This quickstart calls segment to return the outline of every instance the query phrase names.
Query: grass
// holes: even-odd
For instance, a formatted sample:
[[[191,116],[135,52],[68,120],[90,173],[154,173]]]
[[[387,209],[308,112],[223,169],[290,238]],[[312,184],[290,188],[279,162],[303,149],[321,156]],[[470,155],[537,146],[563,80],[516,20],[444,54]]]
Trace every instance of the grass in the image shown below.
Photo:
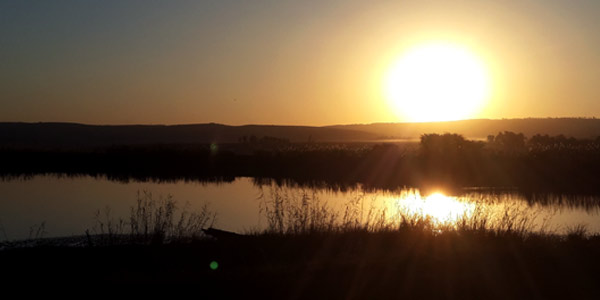
[[[353,196],[342,203],[334,203],[321,200],[315,190],[303,190],[299,193],[282,187],[272,187],[259,198],[259,213],[265,223],[252,230],[240,233],[247,236],[262,236],[292,238],[299,236],[334,236],[358,234],[382,234],[410,232],[410,236],[418,235],[431,236],[447,235],[493,237],[510,237],[522,240],[533,239],[546,239],[550,241],[567,240],[585,240],[599,237],[589,232],[587,225],[580,224],[567,227],[560,231],[548,226],[551,216],[542,216],[538,210],[513,204],[508,204],[491,208],[484,205],[475,205],[461,214],[450,219],[435,218],[419,210],[410,210],[400,205],[383,205],[374,198],[370,199],[360,195]],[[202,205],[198,211],[189,211],[189,204],[181,206],[171,195],[157,197],[145,190],[137,193],[134,205],[130,206],[128,218],[117,218],[110,207],[97,210],[94,216],[94,225],[85,232],[87,246],[134,245],[158,245],[162,244],[201,241],[207,237],[203,230],[214,226],[218,215],[206,204]],[[29,240],[42,240],[46,234],[45,222],[30,228]],[[0,234],[4,231],[0,225]]]
[[[0,240],[1,241],[4,240],[2,241],[7,241],[9,240],[7,235],[3,224],[1,220],[0,221],[0,238],[1,236],[2,240]]]
[[[542,229],[544,222],[534,222],[535,215],[518,207],[506,208],[514,210],[495,214],[485,209],[476,209],[452,222],[442,222],[418,213],[398,212],[390,208],[380,209],[372,199],[357,196],[338,206],[321,200],[313,193],[294,194],[276,188],[261,198],[260,211],[267,221],[265,227],[238,237],[223,239],[205,239],[201,230],[211,225],[216,215],[206,206],[198,212],[189,212],[185,207],[181,208],[172,197],[157,197],[145,192],[139,194],[126,219],[112,218],[113,213],[109,208],[97,213],[95,230],[88,231],[92,247],[40,247],[0,251],[0,262],[3,266],[0,279],[8,288],[13,283],[26,282],[39,286],[68,282],[78,287],[97,287],[99,283],[111,288],[116,284],[150,284],[153,290],[180,284],[191,284],[207,298],[322,299],[384,299],[397,298],[420,299],[536,299],[559,298],[595,299],[599,296],[600,236],[589,234],[585,225],[568,228],[568,234],[563,236]]]
[[[86,232],[87,239],[92,243],[91,232],[97,237],[100,243],[112,245],[117,243],[134,244],[162,244],[166,242],[176,241],[193,240],[204,236],[202,229],[213,225],[216,220],[216,214],[210,210],[208,204],[204,204],[199,211],[190,212],[187,207],[180,208],[175,200],[170,195],[156,199],[150,192],[144,191],[137,194],[136,204],[130,208],[129,219],[120,218],[115,219],[109,206],[102,210],[97,210],[95,216],[95,226]]]
[[[35,224],[30,227],[28,239],[30,240],[41,239],[47,234],[46,227],[46,222],[44,221],[39,224]]]
[[[291,236],[295,235],[326,234],[339,234],[357,232],[377,233],[384,232],[403,232],[407,231],[420,232],[424,234],[435,234],[451,232],[457,234],[477,234],[489,236],[511,236],[526,239],[532,236],[565,237],[557,233],[557,228],[549,228],[550,215],[542,218],[540,211],[526,207],[509,204],[493,208],[481,205],[477,205],[459,215],[449,219],[443,219],[435,218],[421,211],[409,211],[406,207],[383,205],[375,203],[375,198],[370,200],[360,196],[350,199],[342,206],[334,207],[330,204],[321,200],[315,193],[304,192],[297,194],[293,194],[283,189],[277,188],[270,190],[267,196],[261,196],[260,213],[266,218],[266,228],[252,232],[254,235],[261,234]],[[566,236],[576,236],[585,237],[586,226],[580,225],[566,230]]]
[[[573,226],[567,227],[567,231],[566,238],[569,240],[583,240],[585,239],[589,236],[588,231],[587,225],[583,224],[579,224]]]
[[[493,208],[483,205],[475,205],[461,214],[448,219],[433,217],[419,210],[412,211],[398,204],[396,206],[382,205],[375,199],[367,199],[363,196],[355,196],[342,203],[331,203],[321,200],[315,192],[304,191],[295,193],[288,189],[278,187],[271,189],[259,198],[259,212],[265,224],[243,234],[249,236],[262,236],[292,238],[299,236],[351,235],[356,233],[367,234],[410,233],[414,235],[435,236],[446,235],[493,237],[508,237],[521,240],[545,238],[552,241],[563,240],[582,240],[598,237],[589,233],[586,225],[582,224],[568,227],[559,234],[557,228],[549,228],[550,215],[543,217],[538,210],[512,204],[508,204]],[[151,192],[138,192],[135,204],[129,209],[129,218],[115,218],[110,207],[95,212],[95,225],[86,232],[89,245],[163,244],[173,242],[193,242],[207,238],[202,229],[212,228],[215,223],[217,214],[206,204],[198,211],[189,211],[188,206],[180,208],[177,202],[170,196],[155,198]],[[35,235],[39,237],[40,228]]]

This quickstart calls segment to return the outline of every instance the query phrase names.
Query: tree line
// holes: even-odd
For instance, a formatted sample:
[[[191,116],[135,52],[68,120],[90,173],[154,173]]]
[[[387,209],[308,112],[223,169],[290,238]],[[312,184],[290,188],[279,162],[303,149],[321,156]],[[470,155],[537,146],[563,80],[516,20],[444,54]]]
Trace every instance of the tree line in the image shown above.
[[[7,177],[51,173],[55,174],[105,176],[119,180],[222,180],[229,181],[239,176],[280,180],[291,180],[301,183],[325,183],[339,186],[361,184],[367,187],[386,188],[392,189],[404,186],[493,187],[505,187],[535,190],[567,190],[600,192],[600,139],[576,139],[559,136],[535,135],[529,138],[520,133],[501,132],[484,140],[469,140],[458,134],[423,134],[418,145],[413,147],[389,143],[360,146],[341,144],[296,144],[278,140],[275,144],[286,147],[254,147],[250,144],[239,143],[239,147],[249,147],[249,151],[233,151],[217,145],[207,145],[195,147],[175,145],[121,146],[91,150],[46,150],[0,149],[0,175]],[[265,143],[276,142],[272,139],[264,139]]]

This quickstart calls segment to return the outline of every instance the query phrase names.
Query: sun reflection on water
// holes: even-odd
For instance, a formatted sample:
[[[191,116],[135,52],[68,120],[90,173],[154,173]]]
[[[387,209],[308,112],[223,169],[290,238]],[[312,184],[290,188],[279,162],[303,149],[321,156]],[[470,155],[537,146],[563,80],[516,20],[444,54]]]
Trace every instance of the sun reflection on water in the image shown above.
[[[475,203],[461,200],[455,197],[445,195],[441,193],[434,193],[427,196],[422,196],[419,192],[406,194],[397,201],[398,208],[405,213],[412,216],[418,216],[430,219],[436,225],[444,224],[451,225],[462,219],[471,217],[475,209]]]

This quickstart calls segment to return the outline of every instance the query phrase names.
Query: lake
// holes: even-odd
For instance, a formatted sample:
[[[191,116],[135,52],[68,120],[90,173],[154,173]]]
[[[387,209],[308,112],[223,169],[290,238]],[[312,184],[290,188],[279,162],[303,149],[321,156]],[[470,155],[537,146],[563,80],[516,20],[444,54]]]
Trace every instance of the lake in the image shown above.
[[[526,195],[513,191],[492,191],[484,189],[467,189],[456,195],[447,195],[439,191],[422,192],[418,189],[406,188],[394,191],[382,190],[366,190],[359,186],[343,190],[324,187],[303,187],[291,184],[285,185],[258,181],[251,178],[237,178],[230,182],[207,182],[189,181],[167,182],[122,182],[88,176],[76,177],[61,177],[50,175],[37,175],[30,178],[6,179],[0,182],[0,240],[15,240],[33,237],[61,237],[85,234],[86,229],[93,230],[96,223],[94,218],[97,211],[104,213],[110,209],[110,217],[128,219],[130,208],[135,205],[138,194],[151,193],[154,200],[171,196],[183,210],[196,211],[206,205],[217,214],[213,227],[243,233],[263,229],[268,225],[267,212],[276,199],[288,201],[288,208],[297,208],[304,199],[338,214],[340,218],[349,212],[358,220],[371,222],[383,218],[385,222],[393,223],[403,216],[418,215],[429,218],[438,224],[451,225],[462,217],[475,215],[484,211],[486,216],[495,220],[510,217],[525,217],[533,232],[542,228],[561,234],[580,223],[586,225],[590,233],[600,233],[600,196],[546,194],[542,195]]]

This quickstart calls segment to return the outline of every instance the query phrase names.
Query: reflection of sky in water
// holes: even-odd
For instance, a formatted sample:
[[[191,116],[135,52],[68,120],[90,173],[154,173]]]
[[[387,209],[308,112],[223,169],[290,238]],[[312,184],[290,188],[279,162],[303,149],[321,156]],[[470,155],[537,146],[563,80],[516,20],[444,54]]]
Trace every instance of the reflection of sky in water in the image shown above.
[[[421,195],[418,189],[405,189],[393,192],[356,190],[339,192],[323,189],[313,190],[308,188],[290,187],[277,188],[274,184],[257,187],[250,178],[240,178],[230,183],[219,183],[180,182],[170,183],[136,182],[122,183],[89,177],[69,178],[59,178],[51,176],[36,176],[29,180],[0,181],[0,240],[27,238],[32,226],[45,221],[47,236],[69,236],[82,234],[94,224],[93,217],[95,211],[110,206],[116,217],[126,218],[138,191],[150,191],[156,196],[172,195],[182,207],[188,202],[190,210],[198,210],[205,203],[209,203],[212,210],[218,213],[216,227],[239,232],[244,232],[265,226],[264,218],[259,214],[260,194],[267,198],[271,190],[279,189],[291,194],[299,195],[303,193],[313,194],[333,209],[343,209],[348,202],[360,200],[362,209],[385,209],[387,221],[397,221],[400,213],[423,216],[440,225],[450,225],[464,217],[471,217],[483,213],[491,218],[500,219],[507,211],[511,215],[529,216],[535,226],[547,225],[551,230],[564,231],[567,227],[586,223],[590,232],[600,232],[600,197],[572,197],[549,195],[527,198],[514,192],[498,193],[472,192],[458,196],[446,196],[442,193]]]

